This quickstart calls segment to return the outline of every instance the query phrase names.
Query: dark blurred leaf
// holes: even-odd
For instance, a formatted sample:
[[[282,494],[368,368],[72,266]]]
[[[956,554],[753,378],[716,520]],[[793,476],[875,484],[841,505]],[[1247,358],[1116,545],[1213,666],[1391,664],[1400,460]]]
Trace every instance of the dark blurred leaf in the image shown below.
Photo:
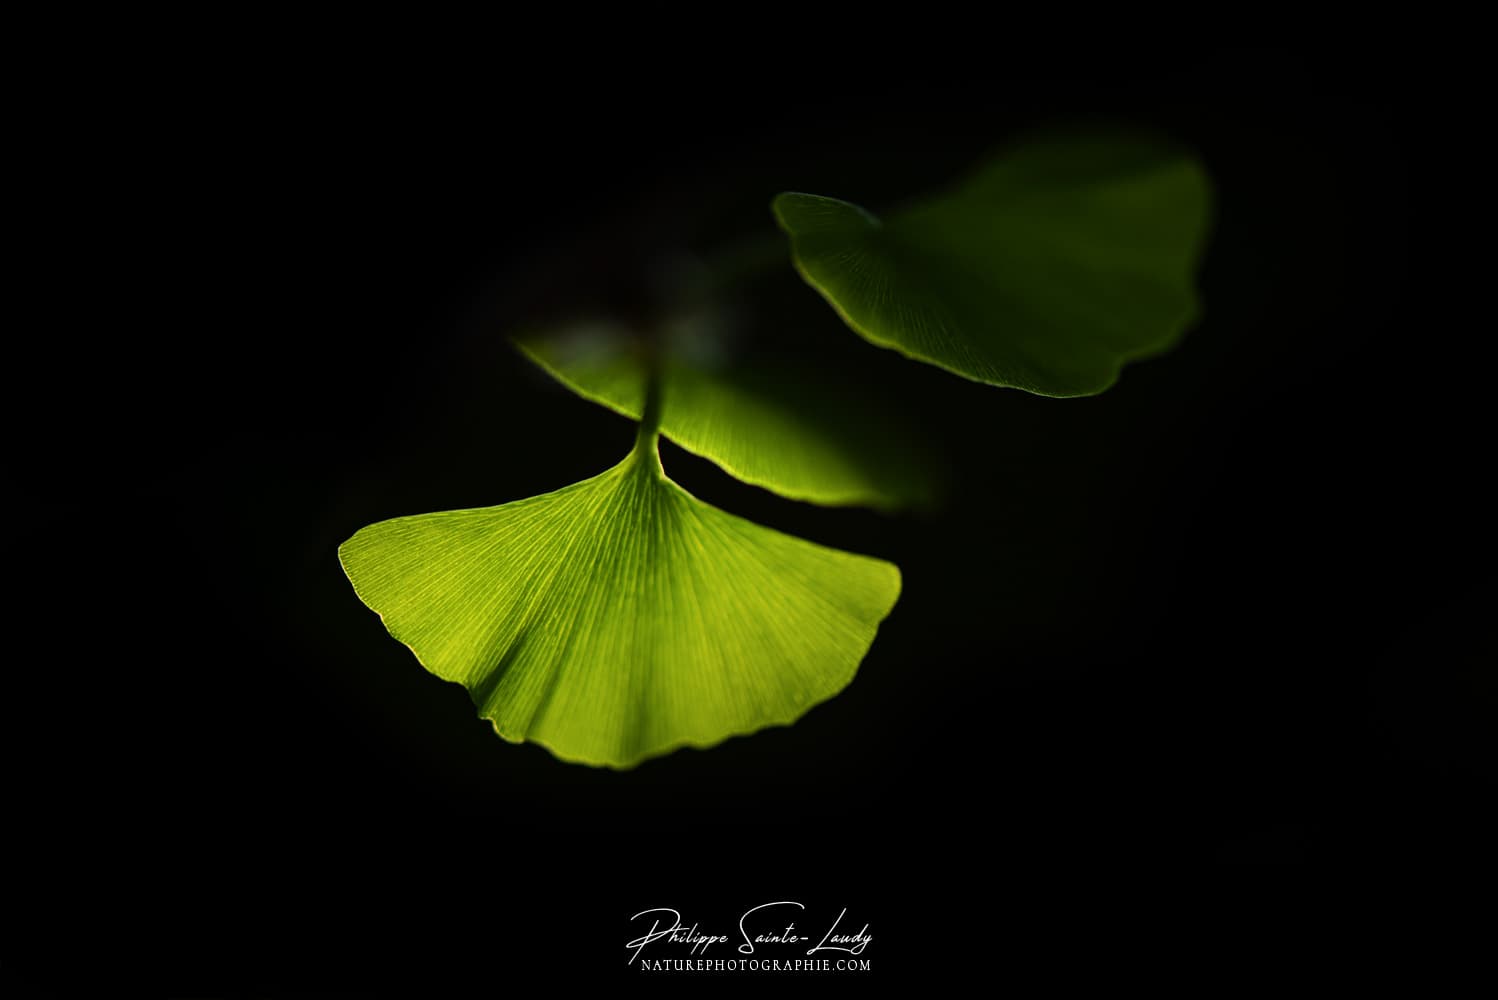
[[[847,201],[789,192],[774,200],[774,211],[789,236],[798,269],[854,330],[867,340],[975,380],[1049,396],[1093,395],[1114,383],[1124,362],[1168,348],[1198,314],[1192,278],[1206,230],[1211,196],[1205,172],[1193,157],[1165,143],[1136,134],[1061,134],[1029,141],[1002,154],[954,192],[903,208],[885,220]]]
[[[711,460],[738,479],[794,499],[829,505],[863,505],[889,510],[928,505],[936,493],[937,474],[927,452],[907,428],[908,419],[851,381],[813,370],[808,358],[786,358],[760,351],[747,358],[724,356],[722,339],[701,331],[695,336],[668,337],[661,432],[687,450]],[[618,328],[598,325],[574,327],[519,342],[523,352],[571,390],[635,420],[640,418],[645,394],[646,363],[633,338]]]

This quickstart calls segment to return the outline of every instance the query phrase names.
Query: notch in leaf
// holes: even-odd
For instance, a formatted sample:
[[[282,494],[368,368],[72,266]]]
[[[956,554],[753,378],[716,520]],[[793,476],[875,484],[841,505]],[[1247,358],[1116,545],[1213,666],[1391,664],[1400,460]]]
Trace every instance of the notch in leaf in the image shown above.
[[[495,507],[395,518],[363,528],[339,548],[340,560],[358,595],[432,674],[464,685],[501,738],[540,743],[564,760],[624,769],[682,746],[704,747],[772,725],[788,724],[846,687],[900,593],[900,571],[888,562],[823,547],[740,519],[696,500],[665,476],[657,455],[657,432],[646,423],[626,460],[598,476],[544,495]]]
[[[772,202],[778,221],[790,238],[795,264],[805,278],[864,339],[977,381],[1054,397],[1096,394],[1113,384],[1123,363],[1165,350],[1194,320],[1199,310],[1192,280],[1207,228],[1211,192],[1205,171],[1193,157],[1170,144],[1137,134],[1073,133],[1034,139],[1000,155],[958,189],[881,218],[852,203],[809,194],[783,193]]]

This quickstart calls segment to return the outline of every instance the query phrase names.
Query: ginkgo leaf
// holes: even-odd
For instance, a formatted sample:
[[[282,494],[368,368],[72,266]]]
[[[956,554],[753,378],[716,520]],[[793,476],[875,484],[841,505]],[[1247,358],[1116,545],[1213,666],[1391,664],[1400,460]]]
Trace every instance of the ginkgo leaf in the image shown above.
[[[1002,154],[954,192],[917,203],[884,219],[845,200],[788,192],[774,199],[773,211],[789,236],[797,269],[857,333],[869,341],[978,381],[1050,396],[1093,395],[1114,383],[1124,362],[1161,351],[1173,343],[1198,314],[1193,276],[1207,227],[1210,193],[1206,172],[1192,156],[1165,143],[1139,136],[1111,133],[1038,138]]]
[[[900,591],[900,573],[893,564],[804,541],[732,516],[697,500],[664,476],[652,435],[644,432],[626,460],[598,476],[544,495],[493,507],[396,518],[364,527],[339,548],[340,560],[358,595],[432,674],[464,685],[501,738],[540,743],[564,760],[623,768],[682,746],[704,747],[772,725],[788,724],[847,686]]]
[[[919,441],[889,412],[845,385],[805,370],[804,359],[757,358],[731,361],[684,351],[668,351],[661,366],[665,385],[661,432],[688,451],[713,461],[734,477],[791,498],[827,505],[861,505],[891,510],[930,505],[935,496],[938,475]],[[645,397],[647,363],[633,339],[622,331],[597,323],[519,339],[516,346],[542,368],[579,395],[639,420]]]

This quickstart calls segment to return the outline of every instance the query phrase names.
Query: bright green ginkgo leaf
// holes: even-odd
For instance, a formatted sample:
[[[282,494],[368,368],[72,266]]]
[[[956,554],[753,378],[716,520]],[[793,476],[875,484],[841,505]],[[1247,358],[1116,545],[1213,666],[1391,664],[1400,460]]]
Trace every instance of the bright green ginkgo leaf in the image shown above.
[[[768,363],[764,358],[730,364],[674,350],[662,364],[665,385],[661,432],[685,449],[713,461],[736,478],[794,499],[829,505],[863,505],[889,510],[928,505],[933,499],[936,475],[918,443],[892,415],[829,379],[814,379],[801,362]],[[625,332],[599,326],[576,328],[516,342],[523,352],[551,375],[582,396],[637,420],[642,415],[648,364]]]
[[[1205,171],[1191,155],[1148,138],[1110,134],[1037,139],[1003,154],[954,192],[912,205],[884,219],[848,202],[807,194],[781,193],[773,206],[802,275],[864,339],[983,383],[1014,387],[1050,397],[1099,393],[1115,381],[1122,363],[1169,347],[1197,315],[1193,276],[1207,226],[1210,192]]]
[[[645,434],[623,463],[598,476],[545,495],[494,507],[397,518],[365,527],[340,547],[340,559],[359,596],[432,674],[463,684],[502,738],[538,742],[565,760],[624,768],[684,745],[703,747],[771,725],[788,724],[847,685],[900,592],[900,572],[892,564],[803,541],[724,513],[693,498],[663,475],[653,434]]]

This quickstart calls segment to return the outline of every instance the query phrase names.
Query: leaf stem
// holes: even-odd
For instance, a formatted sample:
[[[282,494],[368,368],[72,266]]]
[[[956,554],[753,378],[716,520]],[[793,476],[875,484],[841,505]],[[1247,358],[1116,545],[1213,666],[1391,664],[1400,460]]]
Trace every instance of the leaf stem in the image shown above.
[[[663,358],[653,342],[649,345],[646,360],[647,378],[645,400],[636,440],[635,450],[637,454],[648,453],[655,461],[656,469],[660,469],[658,445],[664,395]]]

